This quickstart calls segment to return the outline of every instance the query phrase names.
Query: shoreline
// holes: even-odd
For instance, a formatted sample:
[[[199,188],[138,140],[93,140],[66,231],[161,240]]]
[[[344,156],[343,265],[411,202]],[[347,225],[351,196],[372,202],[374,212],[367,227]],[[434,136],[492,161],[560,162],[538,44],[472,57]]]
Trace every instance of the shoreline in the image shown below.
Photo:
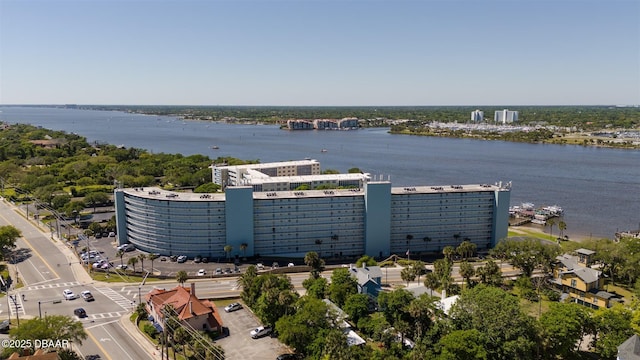
[[[517,234],[522,235],[537,236],[535,235],[541,236],[545,238],[550,238],[551,236],[544,227],[539,228],[528,224],[527,225],[517,226],[509,226],[507,231]],[[582,242],[593,239],[594,238],[588,235],[578,234],[572,233],[565,231],[565,235],[569,237],[569,241]],[[560,232],[556,229],[554,229],[554,238],[558,236]]]

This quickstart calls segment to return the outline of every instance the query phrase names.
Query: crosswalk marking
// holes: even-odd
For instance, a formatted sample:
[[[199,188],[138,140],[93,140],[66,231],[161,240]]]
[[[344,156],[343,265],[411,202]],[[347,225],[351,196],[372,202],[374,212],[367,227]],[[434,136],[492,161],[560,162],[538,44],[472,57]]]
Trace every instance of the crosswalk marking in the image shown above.
[[[115,318],[123,316],[126,312],[122,311],[117,311],[119,312],[110,312],[104,313],[92,314],[88,315],[87,319],[96,320],[106,319]]]
[[[20,296],[18,295],[10,295],[11,299],[9,302],[10,306],[9,305],[11,315],[15,316],[17,311],[19,315],[26,315],[24,308],[22,305],[22,301]]]
[[[66,282],[50,284],[37,285],[33,285],[26,288],[24,289],[27,290],[35,290],[48,289],[64,287],[70,288],[76,286],[80,285],[80,283],[76,281],[74,282]]]
[[[104,287],[102,288],[97,288],[98,291],[114,302],[119,305],[126,310],[130,310],[133,308],[133,304],[132,300],[125,297],[116,291],[110,288]]]

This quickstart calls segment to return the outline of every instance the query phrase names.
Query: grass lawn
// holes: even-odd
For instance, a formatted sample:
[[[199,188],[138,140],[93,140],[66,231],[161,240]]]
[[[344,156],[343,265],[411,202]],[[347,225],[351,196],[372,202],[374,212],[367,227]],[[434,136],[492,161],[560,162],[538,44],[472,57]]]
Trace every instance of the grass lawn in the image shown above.
[[[116,282],[141,283],[144,277],[145,276],[139,275],[129,275],[124,273],[118,274],[120,273],[110,272],[108,274],[108,278],[106,272],[96,271],[91,271],[90,275],[94,280],[112,283]],[[146,280],[146,282],[151,282],[155,281],[166,280],[167,279],[160,279],[149,276]]]

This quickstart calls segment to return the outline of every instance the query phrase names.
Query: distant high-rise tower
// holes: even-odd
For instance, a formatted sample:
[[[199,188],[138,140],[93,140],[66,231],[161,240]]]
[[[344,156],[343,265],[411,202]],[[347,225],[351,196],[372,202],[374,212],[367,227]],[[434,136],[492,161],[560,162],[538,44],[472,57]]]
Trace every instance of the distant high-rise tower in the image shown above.
[[[497,123],[503,123],[501,124],[512,123],[518,121],[518,112],[516,111],[510,111],[507,109],[503,109],[505,110],[495,111],[494,120]]]
[[[476,122],[482,122],[483,120],[483,115],[484,115],[483,111],[478,110],[474,110],[476,111],[471,112],[471,121]]]

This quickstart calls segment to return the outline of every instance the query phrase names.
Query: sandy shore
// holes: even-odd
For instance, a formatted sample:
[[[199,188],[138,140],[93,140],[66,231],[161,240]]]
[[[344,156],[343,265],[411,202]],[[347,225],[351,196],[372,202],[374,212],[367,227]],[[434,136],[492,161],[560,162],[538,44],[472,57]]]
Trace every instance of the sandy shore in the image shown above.
[[[550,238],[549,229],[538,226],[528,224],[521,226],[510,226],[508,229],[510,233],[519,234],[525,236],[537,236],[545,238]],[[582,242],[582,241],[591,239],[589,235],[585,236],[565,231],[565,235],[567,235],[570,241]],[[553,235],[554,240],[559,234],[559,230],[554,228]]]

